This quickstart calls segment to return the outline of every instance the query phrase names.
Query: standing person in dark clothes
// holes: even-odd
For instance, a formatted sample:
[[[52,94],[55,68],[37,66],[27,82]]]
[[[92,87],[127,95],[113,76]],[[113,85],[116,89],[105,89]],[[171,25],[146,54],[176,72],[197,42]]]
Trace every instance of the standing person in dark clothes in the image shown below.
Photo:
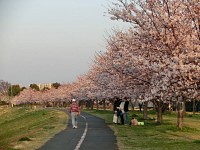
[[[124,103],[125,105],[124,99],[121,99],[120,102],[120,107],[119,105],[120,113],[121,124],[124,125]]]
[[[127,97],[125,97],[124,100],[125,100],[124,107],[125,121],[126,124],[129,124],[129,119],[128,115],[129,107],[129,102]]]
[[[140,100],[139,103],[139,105],[140,113],[143,105],[143,104]]]
[[[113,112],[114,110],[113,119],[113,123],[118,124],[120,123],[120,117],[119,113],[120,115],[119,110],[120,101],[118,97],[116,97],[115,96],[114,101]]]
[[[114,105],[113,103],[114,107],[113,105],[113,111],[116,111],[117,109],[118,106],[119,108],[119,101],[117,97],[115,97],[114,100]]]

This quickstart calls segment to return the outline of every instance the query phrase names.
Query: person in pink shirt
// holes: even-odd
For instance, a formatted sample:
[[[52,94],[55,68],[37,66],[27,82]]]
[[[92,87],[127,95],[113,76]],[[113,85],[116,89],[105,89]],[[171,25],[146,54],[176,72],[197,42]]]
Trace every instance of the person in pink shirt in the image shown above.
[[[77,99],[72,99],[72,105],[71,103],[69,112],[71,115],[72,127],[74,128],[78,128],[78,117],[80,114],[80,108],[77,103],[76,100]]]

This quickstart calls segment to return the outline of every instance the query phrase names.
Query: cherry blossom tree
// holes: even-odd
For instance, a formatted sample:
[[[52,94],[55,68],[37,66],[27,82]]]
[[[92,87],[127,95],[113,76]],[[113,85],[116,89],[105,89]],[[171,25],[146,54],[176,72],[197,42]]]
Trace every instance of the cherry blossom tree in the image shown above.
[[[149,61],[149,68],[153,73],[151,77],[151,87],[152,94],[148,93],[149,98],[156,97],[160,98],[158,102],[162,102],[168,98],[172,91],[171,95],[176,95],[178,102],[182,102],[183,89],[189,89],[194,88],[195,84],[199,81],[199,18],[199,7],[198,2],[186,0],[184,1],[175,0],[171,1],[161,0],[150,1],[132,0],[133,1],[118,0],[118,3],[113,3],[114,7],[108,10],[111,15],[112,15],[111,19],[120,19],[133,25],[133,29],[134,34],[138,36],[139,41],[140,49],[144,53],[141,58],[144,58]],[[182,128],[181,127],[181,122],[178,118],[178,127]],[[195,91],[192,96],[197,95]],[[195,62],[191,62],[190,60],[195,60]],[[187,90],[183,91],[188,92]]]
[[[8,90],[11,85],[10,83],[6,81],[0,80],[0,99],[1,101],[5,101],[8,102]]]
[[[50,103],[54,104],[54,106],[63,106],[63,104],[69,102],[71,99],[71,94],[74,89],[72,88],[71,84],[64,84],[60,86],[59,85],[58,89],[52,88],[50,90],[46,90],[38,91],[31,88],[27,89],[24,89],[19,95],[14,97],[12,101],[12,104],[16,105],[37,104],[42,105],[45,107]]]

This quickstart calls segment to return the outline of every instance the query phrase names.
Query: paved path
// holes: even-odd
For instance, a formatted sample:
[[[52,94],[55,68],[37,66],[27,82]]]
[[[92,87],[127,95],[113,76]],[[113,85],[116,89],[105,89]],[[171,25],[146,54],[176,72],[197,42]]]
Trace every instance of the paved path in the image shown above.
[[[82,112],[78,119],[78,129],[72,129],[71,124],[71,120],[69,120],[69,124],[67,128],[63,131],[57,134],[38,150],[118,150],[116,143],[116,138],[114,135],[113,131],[105,124],[104,120],[96,117],[92,115],[85,113]]]

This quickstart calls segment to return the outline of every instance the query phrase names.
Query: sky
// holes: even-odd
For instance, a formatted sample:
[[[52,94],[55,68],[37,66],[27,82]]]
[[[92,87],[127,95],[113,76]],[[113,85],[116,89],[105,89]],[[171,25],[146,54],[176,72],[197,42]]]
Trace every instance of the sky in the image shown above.
[[[112,21],[107,13],[107,9],[113,0],[0,0],[0,80],[7,81],[12,84],[19,84],[26,87],[33,83],[67,83],[74,82],[78,76],[87,73],[94,60],[95,52],[105,51],[106,43],[105,37],[107,36],[107,33],[112,33],[112,29],[122,29],[125,27],[123,23],[118,21]]]

